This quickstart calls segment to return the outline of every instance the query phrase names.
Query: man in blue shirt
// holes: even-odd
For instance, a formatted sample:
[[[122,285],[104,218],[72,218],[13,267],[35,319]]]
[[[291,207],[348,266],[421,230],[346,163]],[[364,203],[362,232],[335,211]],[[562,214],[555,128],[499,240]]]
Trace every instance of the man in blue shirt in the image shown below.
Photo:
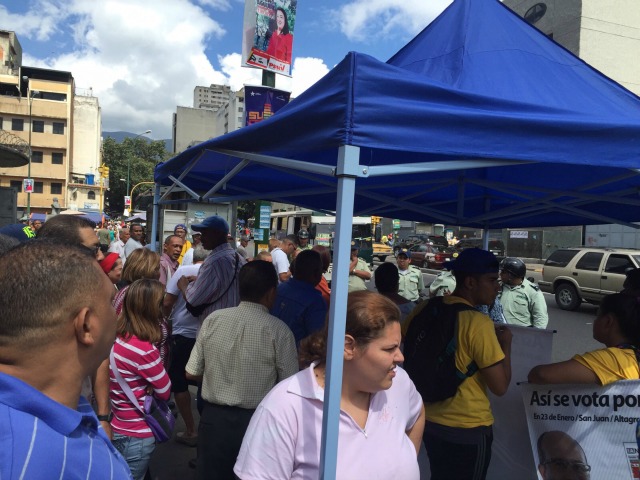
[[[114,291],[112,284],[99,267],[94,252],[86,248],[39,240],[23,243],[0,257],[0,478],[37,480],[54,478],[131,479],[127,464],[111,444],[86,399],[80,396],[81,384],[86,377],[95,371],[108,355],[115,338],[116,316],[111,303]]]
[[[301,340],[324,326],[327,311],[327,307],[321,293],[314,287],[320,282],[323,268],[322,262],[319,252],[312,250],[304,250],[298,254],[290,267],[293,275],[289,280],[280,284],[277,291],[277,296],[270,313],[284,321],[293,332],[297,346]]]

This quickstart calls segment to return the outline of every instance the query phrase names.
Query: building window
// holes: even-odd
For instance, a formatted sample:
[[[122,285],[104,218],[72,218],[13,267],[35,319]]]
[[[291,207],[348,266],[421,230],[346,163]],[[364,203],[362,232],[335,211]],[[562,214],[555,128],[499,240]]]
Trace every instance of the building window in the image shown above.
[[[91,200],[95,200],[96,196],[94,191],[89,191],[87,195],[88,199]]]
[[[33,193],[43,193],[43,182],[38,182],[37,180],[34,184]]]
[[[0,131],[3,127],[3,119],[4,118],[0,117]]]
[[[51,183],[51,194],[56,194],[58,195],[62,194],[62,183]]]
[[[32,124],[32,130],[33,132],[44,133],[44,121],[38,120],[34,120]]]
[[[24,129],[24,120],[22,119],[12,119],[12,130],[15,131],[23,131]]]
[[[52,164],[61,165],[63,164],[63,153],[59,152],[53,152],[52,155]]]
[[[15,188],[17,191],[18,192],[22,192],[22,182],[18,180],[11,180],[10,182],[10,186],[11,188]]]
[[[58,122],[53,122],[53,134],[58,134],[63,135],[64,133],[64,123]]]
[[[32,151],[32,157],[31,159],[32,163],[43,163],[43,152],[41,151]]]

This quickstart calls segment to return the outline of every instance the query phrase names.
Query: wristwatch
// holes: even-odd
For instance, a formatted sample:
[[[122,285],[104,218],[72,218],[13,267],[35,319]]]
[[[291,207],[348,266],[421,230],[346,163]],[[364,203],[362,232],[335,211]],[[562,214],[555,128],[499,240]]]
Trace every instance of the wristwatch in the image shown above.
[[[110,414],[104,415],[97,415],[98,420],[102,422],[108,422],[110,423],[113,417],[113,412],[108,413]]]

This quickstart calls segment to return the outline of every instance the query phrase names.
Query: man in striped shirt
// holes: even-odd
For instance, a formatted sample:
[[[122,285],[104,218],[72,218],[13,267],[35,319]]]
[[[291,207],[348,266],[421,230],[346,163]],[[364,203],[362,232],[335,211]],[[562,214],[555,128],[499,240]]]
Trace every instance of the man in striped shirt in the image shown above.
[[[114,292],[113,286],[99,266],[92,252],[72,245],[36,240],[23,244],[0,256],[0,478],[42,480],[53,478],[131,479],[128,466],[109,441],[90,405],[80,394],[83,379],[92,374],[108,355],[115,338],[116,316],[111,303]]]
[[[192,231],[202,232],[202,243],[204,248],[212,251],[201,267],[197,277],[182,277],[178,282],[178,287],[189,304],[194,307],[206,305],[206,309],[198,316],[201,322],[211,313],[220,309],[234,307],[238,305],[240,301],[238,287],[238,273],[240,269],[246,262],[227,241],[227,235],[229,231],[228,223],[221,216],[212,216],[207,218],[200,224],[191,224]]]

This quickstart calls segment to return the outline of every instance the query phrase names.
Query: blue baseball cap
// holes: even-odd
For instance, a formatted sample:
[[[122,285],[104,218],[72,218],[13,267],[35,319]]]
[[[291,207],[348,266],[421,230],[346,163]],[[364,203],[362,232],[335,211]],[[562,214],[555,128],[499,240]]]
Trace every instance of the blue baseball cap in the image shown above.
[[[0,233],[7,236],[12,237],[22,242],[35,238],[36,236],[35,232],[28,225],[20,224],[11,224],[0,228]]]
[[[496,256],[489,251],[478,248],[467,248],[460,253],[455,260],[445,262],[444,267],[449,270],[478,274],[495,273],[499,272],[499,262]]]
[[[198,232],[206,229],[210,229],[219,231],[229,234],[229,227],[227,221],[223,218],[219,216],[215,215],[206,218],[202,223],[198,224],[192,224],[191,227],[192,230]]]
[[[408,258],[412,257],[411,256],[411,252],[407,249],[399,249],[396,254],[396,258],[401,255],[405,255]]]
[[[185,232],[187,232],[187,228],[185,224],[180,224],[182,223],[178,224],[174,227],[174,233],[178,228],[182,228]]]

